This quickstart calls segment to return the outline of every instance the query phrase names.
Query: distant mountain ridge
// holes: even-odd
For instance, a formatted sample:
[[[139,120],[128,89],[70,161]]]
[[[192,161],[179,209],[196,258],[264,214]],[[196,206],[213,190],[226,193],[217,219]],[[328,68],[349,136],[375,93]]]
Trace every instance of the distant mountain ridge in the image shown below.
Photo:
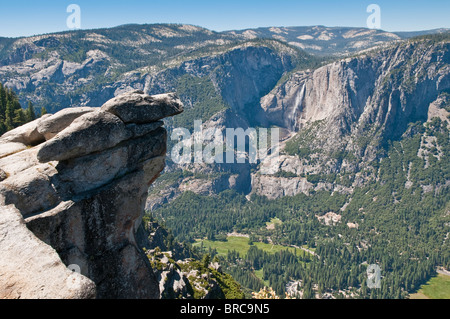
[[[111,28],[71,31],[20,38],[0,38],[0,82],[17,92],[23,106],[29,100],[36,104],[37,108],[44,106],[51,112],[73,106],[100,105],[121,92],[119,88],[130,76],[144,78],[146,74],[153,74],[172,67],[201,57],[217,55],[245,43],[252,43],[271,40],[279,42],[278,48],[298,52],[293,55],[302,55],[311,54],[319,56],[342,56],[404,38],[418,33],[402,35],[382,31],[359,28],[332,28],[319,26],[307,27],[273,28],[262,28],[237,31],[217,32],[196,26],[177,24],[164,24],[142,25],[132,24]],[[423,33],[443,32],[443,30],[423,31]]]
[[[238,35],[247,38],[273,38],[301,48],[309,53],[321,55],[344,55],[388,42],[405,39],[417,36],[448,32],[450,29],[440,29],[412,32],[389,32],[381,30],[353,27],[300,26],[302,27],[274,27],[251,29],[236,31],[230,31],[227,33]]]

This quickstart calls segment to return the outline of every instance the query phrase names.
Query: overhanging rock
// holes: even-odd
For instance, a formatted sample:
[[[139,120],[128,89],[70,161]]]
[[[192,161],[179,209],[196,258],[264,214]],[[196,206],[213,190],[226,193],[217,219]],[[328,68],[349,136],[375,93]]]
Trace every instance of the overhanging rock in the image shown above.
[[[114,98],[103,108],[85,108],[65,110],[30,123],[8,133],[0,139],[0,170],[1,174],[0,193],[0,298],[44,299],[79,298],[159,298],[159,286],[147,258],[136,242],[135,235],[141,225],[148,188],[164,168],[167,142],[167,134],[160,119],[181,113],[184,109],[179,99],[173,94],[152,97],[134,92]]]

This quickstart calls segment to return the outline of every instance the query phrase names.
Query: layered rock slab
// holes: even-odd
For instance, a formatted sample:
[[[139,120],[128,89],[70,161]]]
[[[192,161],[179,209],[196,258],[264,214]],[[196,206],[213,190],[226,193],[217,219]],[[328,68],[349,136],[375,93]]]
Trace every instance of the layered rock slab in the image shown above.
[[[145,123],[157,121],[169,116],[180,114],[183,110],[181,102],[175,94],[171,93],[151,96],[146,94],[142,91],[137,90],[119,96],[105,103],[100,110],[109,112],[117,116],[126,123]]]

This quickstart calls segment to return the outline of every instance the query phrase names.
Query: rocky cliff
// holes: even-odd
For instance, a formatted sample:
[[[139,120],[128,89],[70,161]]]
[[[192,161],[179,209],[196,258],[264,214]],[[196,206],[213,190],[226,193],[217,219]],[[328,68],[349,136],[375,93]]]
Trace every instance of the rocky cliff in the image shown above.
[[[261,168],[247,164],[240,165],[188,165],[181,168],[195,173],[175,176],[159,181],[164,187],[155,188],[150,195],[147,208],[154,209],[176,197],[184,191],[192,191],[203,195],[219,193],[230,188],[245,193],[251,192],[272,199],[323,190],[351,193],[354,187],[362,184],[375,174],[370,171],[363,172],[372,161],[382,158],[389,141],[401,139],[411,123],[431,120],[437,113],[446,122],[448,113],[443,107],[434,107],[443,103],[450,88],[450,49],[448,40],[436,41],[425,38],[405,41],[349,58],[341,59],[320,67],[293,71],[283,77],[268,94],[264,95],[256,102],[246,104],[243,109],[232,103],[231,109],[218,113],[203,125],[204,131],[219,130],[223,132],[225,127],[241,127],[245,129],[250,126],[275,127],[281,128],[285,136],[281,145],[282,154],[272,167],[264,168],[273,174],[260,174]],[[351,174],[355,176],[353,181],[336,181],[336,174]],[[236,76],[232,80],[239,82],[245,78]],[[223,82],[216,82],[219,89]],[[246,84],[251,83],[246,76]]]
[[[203,255],[194,250],[187,244],[178,242],[170,231],[169,231],[150,216],[146,215],[144,219],[144,227],[138,237],[147,255],[159,283],[160,299],[244,299],[245,297],[240,285],[228,274],[223,271],[222,267],[215,258],[212,262],[209,254]]]
[[[48,115],[8,133],[0,138],[0,169],[1,173],[0,194],[0,298],[160,298],[159,285],[147,257],[136,241],[136,234],[141,226],[148,186],[158,177],[165,165],[167,133],[163,126],[162,119],[181,113],[183,109],[181,101],[173,94],[150,96],[140,91],[133,91],[112,99],[100,108],[69,108],[52,115]]]
[[[447,97],[450,86],[450,44],[447,40],[442,41],[417,40],[404,42],[384,49],[341,60],[313,70],[302,71],[293,73],[288,80],[261,99],[261,105],[269,124],[286,128],[295,133],[294,137],[283,146],[285,151],[276,167],[270,169],[276,174],[282,172],[292,174],[291,178],[281,178],[275,174],[270,176],[262,176],[257,173],[252,175],[252,186],[253,192],[273,198],[323,189],[351,192],[352,186],[361,185],[366,179],[361,172],[373,161],[382,157],[389,141],[400,140],[407,130],[410,124],[418,121],[425,122],[442,113],[441,118],[446,122],[448,113],[442,107],[437,113],[432,110]],[[357,174],[353,185],[341,185],[334,183],[334,178],[331,182],[308,183],[307,175],[321,175],[330,177],[334,174],[347,174]],[[374,175],[367,171],[365,175]]]
[[[338,61],[312,71],[303,71],[294,73],[289,80],[279,86],[261,100],[262,107],[265,111],[270,124],[288,128],[296,132],[304,128],[306,124],[324,120],[335,125],[342,134],[348,134],[357,124],[360,131],[373,124],[382,127],[387,134],[397,137],[405,131],[406,124],[412,121],[426,119],[428,106],[438,97],[439,93],[447,90],[450,86],[449,64],[450,60],[449,42],[435,43],[428,41],[408,41],[389,48]],[[391,127],[392,123],[399,124]],[[333,130],[332,134],[339,134]]]

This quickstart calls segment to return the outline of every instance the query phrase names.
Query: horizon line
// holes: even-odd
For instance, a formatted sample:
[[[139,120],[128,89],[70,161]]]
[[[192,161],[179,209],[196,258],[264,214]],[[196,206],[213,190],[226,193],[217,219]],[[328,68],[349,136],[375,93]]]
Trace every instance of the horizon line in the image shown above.
[[[425,29],[402,31],[390,31],[382,29],[371,29],[367,27],[357,26],[330,26],[321,24],[307,25],[276,26],[274,25],[268,26],[252,27],[240,29],[229,29],[220,31],[212,29],[199,25],[188,23],[166,22],[157,22],[155,23],[126,23],[114,26],[108,27],[101,27],[87,28],[73,29],[54,31],[49,32],[30,35],[15,36],[9,37],[0,35],[0,38],[7,39],[18,39],[49,35],[83,31],[106,30],[113,29],[122,27],[127,26],[137,26],[170,25],[191,26],[196,27],[207,30],[213,32],[220,33],[224,33],[236,31],[242,31],[262,29],[277,28],[290,28],[313,27],[338,28],[358,29],[362,29],[373,30],[395,34],[402,33],[427,32],[430,31],[443,30],[450,31],[450,28],[444,27],[440,27],[429,29]]]

